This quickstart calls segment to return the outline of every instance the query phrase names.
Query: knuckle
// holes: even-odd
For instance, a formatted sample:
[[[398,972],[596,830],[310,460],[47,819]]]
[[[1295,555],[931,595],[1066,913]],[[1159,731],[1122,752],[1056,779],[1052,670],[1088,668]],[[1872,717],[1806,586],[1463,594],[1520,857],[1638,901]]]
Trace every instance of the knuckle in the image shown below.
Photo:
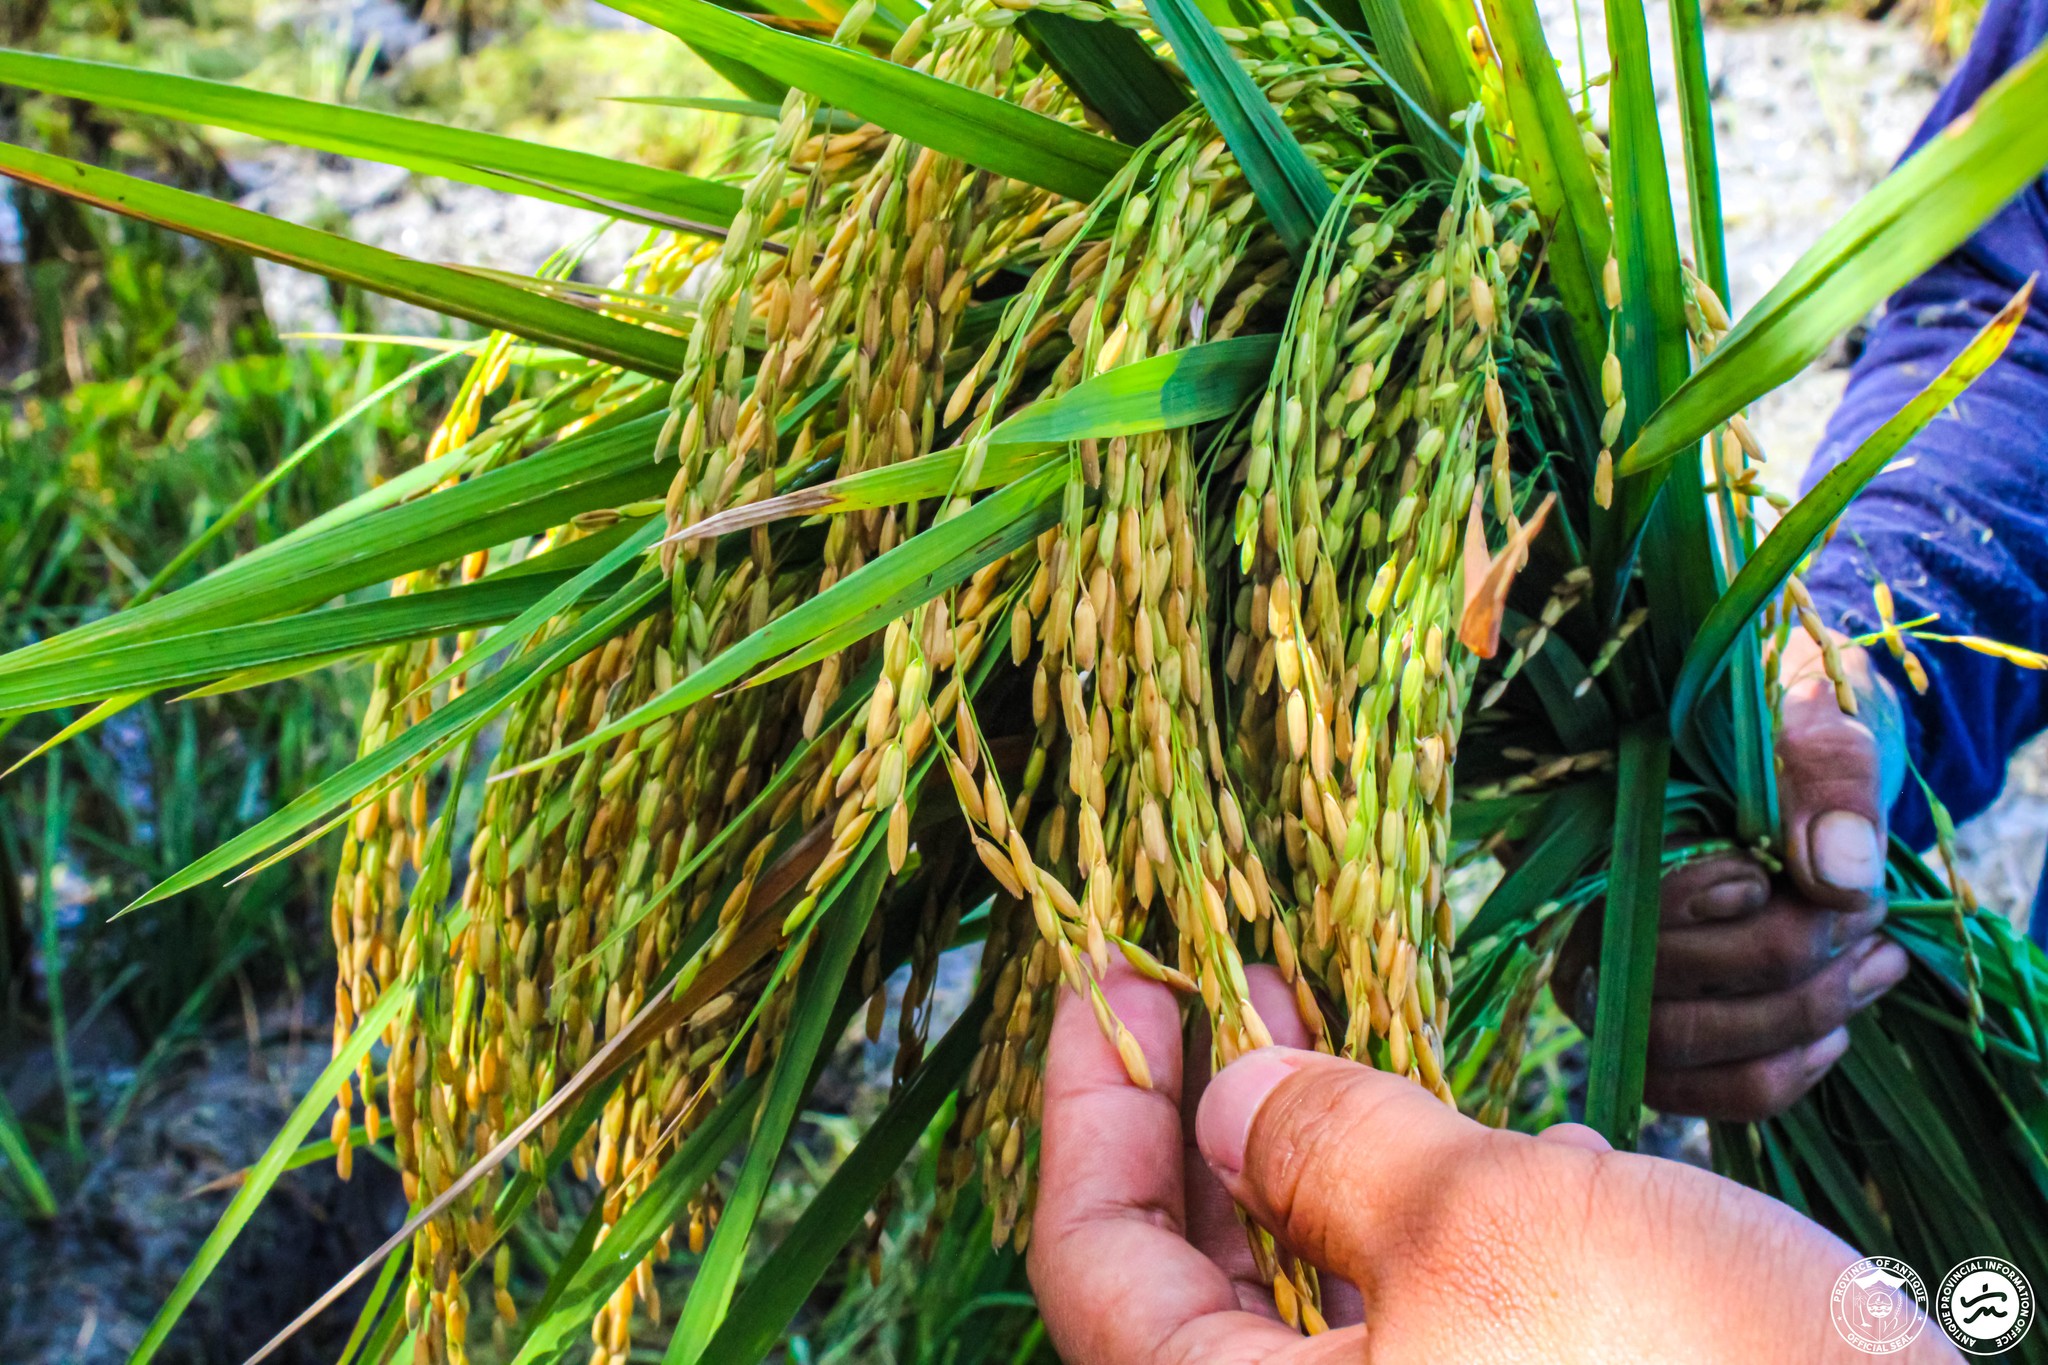
[[[1691,1002],[1674,1002],[1653,1005],[1648,1041],[1648,1056],[1651,1063],[1672,1068],[1684,1068],[1697,1065],[1703,1048],[1704,1010]]]
[[[1761,1062],[1742,1065],[1733,1069],[1723,1088],[1725,1117],[1742,1122],[1759,1122],[1777,1113],[1789,1103],[1790,1097],[1783,1094],[1782,1087],[1768,1063]]]
[[[1787,1042],[1802,1045],[1818,1041],[1844,1023],[1851,1013],[1846,971],[1832,971],[1815,979],[1797,993],[1797,1023],[1796,1036]]]
[[[1832,954],[1832,922],[1829,913],[1780,908],[1767,915],[1752,937],[1748,977],[1743,984],[1753,990],[1774,990],[1793,986],[1810,979]]]
[[[1871,731],[1860,722],[1836,714],[1834,718],[1785,732],[1781,746],[1787,807],[1814,810],[1836,808],[1861,809],[1874,806],[1879,765],[1876,741]]]
[[[1815,719],[1787,726],[1782,733],[1783,744],[1802,758],[1813,761],[1817,770],[1824,771],[1827,765],[1839,763],[1875,765],[1877,750],[1875,736],[1868,726],[1856,719],[1835,711],[1831,715],[1824,712]]]

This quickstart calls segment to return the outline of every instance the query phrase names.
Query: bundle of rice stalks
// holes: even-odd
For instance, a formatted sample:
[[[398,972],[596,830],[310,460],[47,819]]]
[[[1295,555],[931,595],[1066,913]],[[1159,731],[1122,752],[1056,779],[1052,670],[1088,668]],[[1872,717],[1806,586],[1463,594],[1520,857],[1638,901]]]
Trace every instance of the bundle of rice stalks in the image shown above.
[[[1200,9],[1188,0],[820,4],[827,41],[692,0],[614,0],[691,44],[774,114],[742,177],[716,181],[174,78],[9,53],[0,78],[598,208],[648,229],[614,287],[434,267],[46,155],[0,148],[8,174],[489,325],[427,464],[180,592],[0,659],[0,708],[15,712],[273,680],[346,657],[375,670],[360,760],[157,888],[145,904],[340,828],[335,1061],[243,1192],[137,1358],[149,1356],[285,1159],[327,1114],[339,1163],[388,1136],[413,1203],[357,1334],[378,1356],[461,1361],[488,1334],[508,1358],[625,1361],[636,1337],[666,1339],[668,1361],[760,1359],[928,1128],[940,1144],[940,1230],[981,1223],[998,1244],[1028,1243],[1040,1071],[1055,990],[1079,991],[1143,1085],[1145,1062],[1098,988],[1116,958],[1183,991],[1220,1064],[1269,1040],[1244,969],[1275,963],[1316,1042],[1501,1120],[1515,1088],[1531,1006],[1576,915],[1606,906],[1588,1114],[1621,1144],[1636,1133],[1660,866],[1731,846],[1770,851],[1774,650],[1812,614],[1793,574],[1855,490],[2002,350],[2023,296],[1912,406],[1781,519],[1759,500],[1746,406],[1957,242],[2042,168],[2048,56],[2024,61],[1963,126],[1899,170],[1734,327],[1728,319],[1697,9],[1678,16],[1692,248],[1680,248],[1639,7],[1611,0],[1610,143],[1574,111],[1529,4]],[[1825,1086],[1779,1121],[1718,1134],[1721,1163],[1876,1249],[1920,1256],[2045,1252],[2040,958],[1899,849],[1892,928],[1918,962]],[[830,1044],[854,1016],[889,1029],[887,979],[901,970],[896,1087],[886,1113],[763,1268],[742,1274],[771,1179]],[[545,1290],[523,1300],[507,1233],[573,1176],[599,1195]],[[938,955],[980,938],[980,991],[940,1038],[930,1036]],[[1447,874],[1507,844],[1515,863],[1458,940]],[[1314,1271],[1257,1245],[1286,1317],[1320,1324]],[[684,1245],[698,1258],[682,1303],[663,1304],[654,1268]]]

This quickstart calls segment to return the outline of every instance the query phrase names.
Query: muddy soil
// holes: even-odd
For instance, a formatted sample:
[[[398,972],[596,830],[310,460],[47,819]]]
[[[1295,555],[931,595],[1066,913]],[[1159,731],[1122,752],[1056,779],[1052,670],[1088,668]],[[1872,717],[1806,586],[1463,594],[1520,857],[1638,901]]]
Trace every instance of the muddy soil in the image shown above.
[[[327,1027],[281,1008],[183,1052],[142,1090],[142,1100],[108,1138],[102,1120],[117,1108],[146,1050],[111,1019],[72,1041],[87,1129],[84,1163],[71,1164],[60,1151],[45,1154],[53,1185],[69,1193],[55,1221],[11,1226],[0,1240],[0,1361],[23,1365],[115,1365],[127,1360],[231,1199],[236,1175],[259,1157],[326,1062]],[[325,1162],[283,1175],[156,1358],[167,1365],[237,1365],[377,1245],[405,1215],[397,1174],[373,1161],[360,1161],[346,1185]],[[361,1301],[354,1296],[273,1357],[300,1365],[326,1365],[338,1357]],[[9,1064],[9,1097],[21,1113],[49,1110],[52,1062],[45,1052]]]

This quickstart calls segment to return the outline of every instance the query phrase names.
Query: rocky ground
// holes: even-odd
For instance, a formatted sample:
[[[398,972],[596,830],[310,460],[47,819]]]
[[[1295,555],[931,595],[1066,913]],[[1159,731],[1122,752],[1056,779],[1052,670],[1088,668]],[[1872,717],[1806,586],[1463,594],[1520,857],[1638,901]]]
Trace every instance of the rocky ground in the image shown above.
[[[21,1365],[116,1365],[127,1360],[230,1200],[237,1173],[258,1158],[327,1061],[327,1032],[284,1008],[246,1016],[241,1028],[189,1050],[142,1088],[143,1100],[120,1126],[88,1134],[81,1164],[46,1153],[53,1177],[75,1192],[56,1221],[11,1226],[0,1240],[0,1360]],[[281,1326],[379,1244],[406,1206],[395,1172],[366,1159],[344,1185],[326,1162],[285,1175],[255,1215],[156,1358],[165,1365],[232,1365],[253,1353]],[[91,1113],[114,1109],[148,1047],[106,1017],[73,1040],[74,1062]],[[358,1294],[273,1357],[298,1365],[327,1365],[337,1358],[361,1303]],[[51,1085],[51,1058],[45,1053],[10,1067],[9,1095],[18,1110],[34,1110]]]

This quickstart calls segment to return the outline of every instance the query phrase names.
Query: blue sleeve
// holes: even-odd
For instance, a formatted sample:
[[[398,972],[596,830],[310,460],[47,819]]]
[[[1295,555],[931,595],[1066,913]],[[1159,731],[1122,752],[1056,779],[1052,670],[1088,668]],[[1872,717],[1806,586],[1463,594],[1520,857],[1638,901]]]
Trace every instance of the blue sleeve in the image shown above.
[[[2048,653],[2048,316],[2048,300],[2037,294],[2032,312],[2002,358],[1856,499],[1807,579],[1827,619],[1849,633],[1866,634],[1877,626],[1871,588],[1880,577],[1893,588],[1901,621],[1934,614],[1942,633],[1981,635]],[[1913,397],[2032,274],[2048,274],[2048,177],[2026,189],[1963,247],[1896,295],[1873,330],[1805,481],[1809,486]],[[1958,646],[1928,642],[1917,648],[1929,676],[1928,692],[1917,697],[1883,649],[1872,651],[1905,702],[1908,751],[1922,775],[1958,821],[1982,810],[1997,796],[2011,750],[2048,726],[2048,673],[2031,672]],[[1915,148],[1941,130],[2048,34],[2048,0],[1990,0],[1972,49],[1916,137]],[[1909,782],[1892,814],[1894,830],[1920,848],[1934,840],[1929,812],[1916,784]]]

